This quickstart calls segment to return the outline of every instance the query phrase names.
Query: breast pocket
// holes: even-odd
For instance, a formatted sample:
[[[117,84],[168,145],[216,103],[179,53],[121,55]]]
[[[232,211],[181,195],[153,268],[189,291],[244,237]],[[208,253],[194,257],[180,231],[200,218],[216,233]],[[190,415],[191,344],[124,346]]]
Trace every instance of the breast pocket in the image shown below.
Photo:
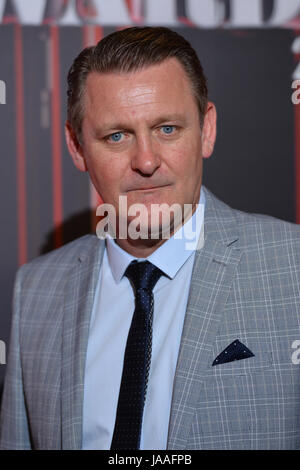
[[[200,424],[199,429],[204,448],[209,448],[214,445],[218,448],[252,449],[277,448],[294,448],[296,436],[299,440],[300,422],[300,371],[283,361],[278,361],[278,357],[269,351],[255,352],[255,356],[248,358],[208,367],[198,404],[197,419]]]
[[[208,376],[215,378],[228,377],[238,375],[246,375],[250,373],[254,373],[260,371],[264,369],[268,369],[272,368],[273,363],[273,359],[272,352],[265,351],[267,352],[257,352],[254,356],[247,358],[233,361],[209,367]]]
[[[230,448],[231,444],[239,448],[250,444],[249,440],[254,419],[258,418],[255,414],[258,405],[263,404],[268,395],[269,374],[273,375],[273,357],[271,351],[255,352],[253,357],[207,367],[203,387],[201,391],[201,397],[198,404],[198,416],[201,423],[202,439],[208,449],[211,442],[219,441],[220,448]]]

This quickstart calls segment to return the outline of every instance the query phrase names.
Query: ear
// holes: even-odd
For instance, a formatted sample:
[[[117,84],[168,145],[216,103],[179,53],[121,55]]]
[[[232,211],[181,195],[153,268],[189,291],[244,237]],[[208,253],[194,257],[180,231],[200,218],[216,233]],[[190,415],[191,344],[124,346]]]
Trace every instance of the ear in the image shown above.
[[[65,133],[66,143],[70,154],[72,158],[73,162],[77,169],[83,172],[87,171],[86,163],[83,155],[83,151],[82,147],[77,138],[69,122],[67,121],[65,125]]]
[[[208,102],[207,107],[206,113],[205,113],[203,126],[202,133],[202,154],[203,158],[209,158],[213,151],[216,138],[216,132],[217,114],[215,106],[212,102]]]

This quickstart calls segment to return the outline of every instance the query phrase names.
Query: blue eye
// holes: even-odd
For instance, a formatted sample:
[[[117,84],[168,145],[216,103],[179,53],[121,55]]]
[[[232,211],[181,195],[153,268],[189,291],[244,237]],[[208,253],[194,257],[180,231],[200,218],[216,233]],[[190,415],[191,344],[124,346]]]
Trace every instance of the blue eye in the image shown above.
[[[122,138],[122,134],[121,132],[117,132],[115,133],[110,136],[109,136],[112,141],[115,142],[119,142]]]
[[[174,130],[174,126],[163,126],[162,128],[164,133],[167,134],[172,134],[172,133]]]

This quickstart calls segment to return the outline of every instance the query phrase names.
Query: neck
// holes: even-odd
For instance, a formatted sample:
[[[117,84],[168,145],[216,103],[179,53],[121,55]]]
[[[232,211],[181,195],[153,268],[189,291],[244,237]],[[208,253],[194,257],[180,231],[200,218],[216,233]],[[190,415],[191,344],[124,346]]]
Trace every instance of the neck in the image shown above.
[[[116,242],[122,249],[130,254],[136,258],[146,258],[150,256],[154,251],[166,241],[166,239],[160,239],[156,240],[148,239],[149,240],[139,239],[135,240],[129,239],[118,239],[117,237]]]

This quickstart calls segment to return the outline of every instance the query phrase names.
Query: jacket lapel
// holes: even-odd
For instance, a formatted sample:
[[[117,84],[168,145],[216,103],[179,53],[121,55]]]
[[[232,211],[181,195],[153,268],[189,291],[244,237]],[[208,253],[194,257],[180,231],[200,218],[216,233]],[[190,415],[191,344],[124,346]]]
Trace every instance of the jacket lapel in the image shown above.
[[[82,254],[77,254],[76,264],[70,275],[65,294],[64,317],[63,322],[61,383],[62,391],[61,399],[62,429],[62,449],[81,449],[82,441],[82,418],[85,364],[90,320],[96,286],[99,278],[99,273],[105,245],[96,237],[90,237],[82,242]]]
[[[242,252],[234,247],[234,243],[238,240],[236,223],[231,209],[212,196],[206,189],[205,192],[206,200],[204,226],[204,245],[202,249],[196,252],[191,282],[188,302],[174,382],[167,449],[185,449],[194,413],[199,399],[204,377],[205,370],[209,365],[213,344],[219,328],[224,309]]]

